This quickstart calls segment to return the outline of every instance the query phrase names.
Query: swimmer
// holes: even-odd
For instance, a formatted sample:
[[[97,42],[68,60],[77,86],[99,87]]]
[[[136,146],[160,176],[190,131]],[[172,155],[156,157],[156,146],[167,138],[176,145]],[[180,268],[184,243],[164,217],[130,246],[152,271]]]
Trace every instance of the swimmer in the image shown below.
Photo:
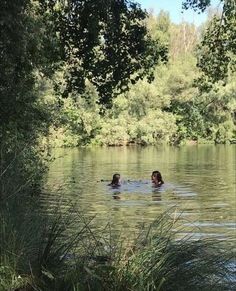
[[[120,174],[116,173],[115,175],[114,173],[112,180],[110,184],[107,185],[109,186],[118,187],[122,184],[120,184],[121,181]]]
[[[161,173],[158,171],[153,171],[151,178],[152,182],[154,187],[159,187],[164,184],[164,181],[163,181]]]

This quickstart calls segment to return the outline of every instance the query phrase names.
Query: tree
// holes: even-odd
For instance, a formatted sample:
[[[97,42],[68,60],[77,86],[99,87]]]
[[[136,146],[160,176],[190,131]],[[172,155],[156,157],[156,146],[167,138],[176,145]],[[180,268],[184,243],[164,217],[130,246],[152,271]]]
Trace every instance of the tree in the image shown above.
[[[206,8],[210,6],[211,2],[211,0],[185,0],[182,5],[183,9],[187,9],[192,8],[196,11],[199,10],[202,12],[203,12],[207,9]]]
[[[85,0],[81,1],[75,0],[68,1],[56,0],[50,0],[46,2],[41,0],[42,9],[49,9],[55,24],[55,32],[59,34],[60,42],[63,52],[64,61],[66,62],[66,87],[64,91],[65,96],[74,91],[80,93],[84,91],[85,87],[85,80],[88,79],[98,90],[100,103],[109,105],[114,94],[127,90],[129,82],[134,83],[147,74],[151,79],[152,75],[151,69],[160,59],[166,59],[166,54],[167,50],[165,46],[158,45],[157,41],[153,41],[146,31],[145,20],[147,13],[141,9],[140,5],[134,2],[125,0]]]
[[[170,29],[171,33],[170,42],[170,48],[169,50],[170,60],[174,61],[184,56],[186,57],[187,54],[191,54],[195,49],[198,41],[198,32],[194,24],[190,24],[185,22],[183,22],[179,24],[172,24]]]
[[[30,191],[41,182],[40,179],[44,170],[43,161],[41,158],[43,153],[39,149],[39,140],[40,136],[47,133],[50,117],[49,113],[50,109],[44,103],[42,96],[44,91],[39,89],[40,85],[39,81],[40,75],[51,74],[51,57],[55,58],[54,53],[56,46],[52,42],[54,39],[50,37],[49,33],[44,34],[47,29],[42,20],[43,16],[38,13],[36,2],[28,0],[20,0],[16,1],[0,1],[0,68],[1,72],[0,77],[0,197],[9,196],[15,196],[19,193]]]
[[[236,67],[236,41],[235,43],[236,35],[236,2],[233,0],[221,0],[223,6],[221,16],[215,15],[212,20],[209,24],[203,36],[201,44],[199,48],[199,54],[198,65],[201,69],[204,74],[203,78],[201,80],[202,83],[204,83],[203,89],[207,89],[206,84],[208,82],[216,82],[220,80],[225,80],[230,72],[231,71],[235,71]],[[188,0],[183,2],[183,9],[193,8],[195,10],[205,11],[212,1],[208,0]]]
[[[149,14],[147,20],[147,27],[152,39],[158,41],[158,44],[164,46],[169,47],[170,37],[170,30],[171,22],[170,17],[168,12],[161,10],[157,16],[152,13]]]
[[[39,15],[35,3],[28,0],[20,0],[18,1],[0,1],[0,8],[0,66],[1,71],[0,78],[0,121],[1,127],[10,125],[8,124],[16,121],[18,130],[22,130],[24,134],[29,133],[33,140],[33,135],[44,122],[45,118],[44,114],[36,104],[39,99],[38,93],[36,87],[38,72],[49,75],[51,71],[52,57],[55,58],[55,53],[56,49],[54,39],[47,33],[47,40],[45,34],[46,28],[43,23],[41,15]],[[33,126],[38,122],[37,126]]]

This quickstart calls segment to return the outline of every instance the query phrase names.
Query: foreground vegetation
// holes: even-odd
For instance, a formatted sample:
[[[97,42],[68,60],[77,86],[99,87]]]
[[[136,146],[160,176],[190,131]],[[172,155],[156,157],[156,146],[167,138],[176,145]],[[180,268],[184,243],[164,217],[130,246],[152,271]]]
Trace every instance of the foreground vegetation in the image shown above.
[[[7,209],[1,209],[1,240],[0,257],[1,261],[0,278],[0,290],[7,290],[128,290],[232,290],[236,287],[232,281],[233,271],[230,267],[234,255],[232,250],[226,249],[222,243],[206,239],[198,240],[191,238],[191,233],[188,237],[180,238],[181,230],[178,226],[178,219],[173,218],[170,211],[157,218],[151,225],[143,227],[132,240],[128,241],[113,232],[110,224],[104,229],[97,229],[94,225],[94,221],[88,221],[78,214],[70,217],[64,213],[57,211],[55,216],[49,220],[41,214],[23,213],[18,212],[13,214]]]

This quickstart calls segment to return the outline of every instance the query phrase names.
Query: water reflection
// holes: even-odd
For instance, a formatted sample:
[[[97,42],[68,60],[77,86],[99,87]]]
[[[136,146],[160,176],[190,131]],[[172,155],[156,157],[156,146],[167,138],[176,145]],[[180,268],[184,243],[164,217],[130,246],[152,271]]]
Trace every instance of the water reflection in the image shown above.
[[[117,230],[123,228],[126,232],[135,231],[140,224],[153,221],[159,214],[171,207],[175,207],[177,213],[181,213],[184,229],[187,234],[191,229],[190,225],[194,224],[200,227],[195,236],[208,235],[221,239],[228,236],[235,237],[235,224],[236,196],[235,190],[236,146],[220,146],[204,145],[206,146],[174,147],[151,147],[141,148],[137,147],[123,148],[66,149],[57,151],[56,155],[61,156],[52,164],[45,189],[52,193],[50,196],[45,195],[42,199],[49,209],[54,205],[61,194],[63,202],[72,201],[89,216],[96,216],[97,225],[103,227],[109,220]],[[153,188],[149,179],[151,174],[154,169],[160,170],[166,183],[158,189]],[[114,172],[121,173],[124,181],[121,187],[114,189],[106,185]]]

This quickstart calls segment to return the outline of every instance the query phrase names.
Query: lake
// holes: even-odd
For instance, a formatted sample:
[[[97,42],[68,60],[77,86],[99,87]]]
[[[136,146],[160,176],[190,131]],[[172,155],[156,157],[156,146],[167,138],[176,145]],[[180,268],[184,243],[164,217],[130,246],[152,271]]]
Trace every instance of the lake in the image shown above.
[[[172,147],[168,146],[152,147],[135,147],[87,148],[59,149],[54,152],[56,159],[51,165],[46,184],[43,200],[49,210],[60,200],[62,205],[75,204],[75,211],[82,211],[87,217],[94,217],[94,221],[99,227],[103,227],[109,222],[114,230],[120,230],[128,236],[144,223],[152,222],[158,215],[171,208],[174,216],[181,215],[182,233],[186,234],[194,230],[194,237],[212,237],[223,240],[235,240],[236,236],[236,184],[236,145],[192,145],[194,146]],[[160,190],[154,189],[149,181],[153,170],[158,170],[162,173],[165,183]],[[118,189],[112,189],[106,184],[112,179],[112,174],[117,172],[121,174],[124,184]]]

